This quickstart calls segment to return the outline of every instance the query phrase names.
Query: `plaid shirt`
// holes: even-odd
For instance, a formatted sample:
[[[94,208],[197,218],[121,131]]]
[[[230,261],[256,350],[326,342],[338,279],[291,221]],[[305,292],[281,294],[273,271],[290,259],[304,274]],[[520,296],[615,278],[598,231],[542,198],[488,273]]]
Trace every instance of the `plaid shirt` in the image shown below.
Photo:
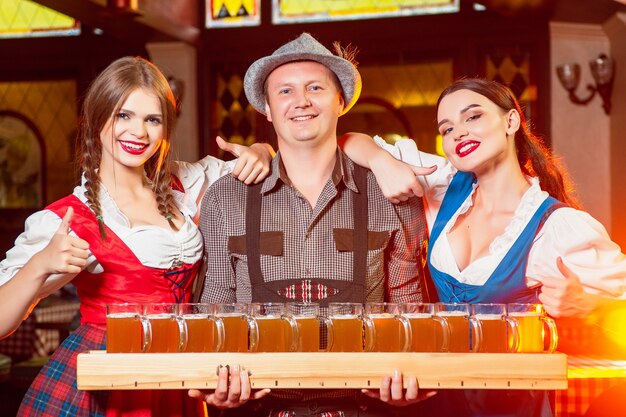
[[[353,259],[351,231],[354,227],[351,190],[358,192],[353,177],[354,163],[338,150],[335,168],[318,199],[316,206],[312,207],[303,195],[291,185],[278,153],[272,164],[272,171],[262,185],[261,241],[261,268],[265,282],[291,278],[320,280],[326,278],[337,280],[352,281]],[[365,301],[413,302],[421,301],[420,276],[424,264],[426,244],[426,228],[422,202],[417,197],[396,206],[386,200],[379,188],[372,173],[368,171],[368,247]],[[203,199],[200,229],[204,237],[207,270],[202,302],[251,302],[251,290],[245,245],[246,201],[247,185],[229,176],[224,176],[209,188]],[[341,233],[350,230],[349,238]]]

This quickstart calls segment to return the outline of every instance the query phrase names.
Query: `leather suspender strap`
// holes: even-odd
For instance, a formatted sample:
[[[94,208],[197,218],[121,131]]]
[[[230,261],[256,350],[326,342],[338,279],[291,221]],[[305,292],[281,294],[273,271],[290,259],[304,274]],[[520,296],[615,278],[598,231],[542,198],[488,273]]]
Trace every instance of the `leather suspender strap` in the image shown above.
[[[260,258],[261,206],[262,200],[261,189],[263,182],[248,186],[246,204],[246,248],[249,277],[252,285],[263,285],[263,280]]]
[[[365,303],[365,293],[367,270],[368,236],[367,170],[355,164],[354,179],[358,189],[358,193],[353,193],[353,215],[354,221],[353,244],[353,283],[356,287],[355,300],[361,300]],[[246,205],[246,250],[249,276],[252,285],[260,285],[264,283],[261,267],[260,257],[261,209],[262,200],[261,189],[261,184],[256,184],[248,187]]]
[[[354,167],[354,178],[358,191],[357,193],[352,193],[353,197],[353,216],[354,220],[353,245],[353,283],[357,285],[356,291],[358,291],[357,295],[361,302],[365,303],[365,292],[367,272],[368,232],[368,213],[367,170],[364,168],[355,164]]]

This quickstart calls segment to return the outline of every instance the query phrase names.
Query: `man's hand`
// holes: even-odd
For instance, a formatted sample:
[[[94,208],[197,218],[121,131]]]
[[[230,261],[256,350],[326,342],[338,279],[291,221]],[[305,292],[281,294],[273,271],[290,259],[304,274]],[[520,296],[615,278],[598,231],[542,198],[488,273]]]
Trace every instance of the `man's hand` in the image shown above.
[[[364,389],[361,392],[371,398],[375,398],[394,406],[405,406],[419,402],[435,395],[438,391],[434,390],[419,390],[417,379],[414,377],[408,379],[406,391],[403,387],[403,377],[400,371],[395,370],[392,377],[384,377],[381,382],[381,386],[379,391]]]
[[[249,147],[242,145],[228,142],[218,136],[215,140],[221,149],[239,157],[231,175],[246,184],[257,183],[263,180],[268,174],[270,170],[271,161],[274,155],[274,151],[268,144],[260,143],[253,144]]]
[[[270,391],[269,389],[257,390],[251,390],[250,382],[248,372],[240,370],[239,364],[230,366],[220,366],[218,373],[218,382],[215,390],[189,390],[188,395],[193,398],[200,399],[209,405],[219,409],[235,408],[240,406],[250,400],[257,400],[267,395]]]

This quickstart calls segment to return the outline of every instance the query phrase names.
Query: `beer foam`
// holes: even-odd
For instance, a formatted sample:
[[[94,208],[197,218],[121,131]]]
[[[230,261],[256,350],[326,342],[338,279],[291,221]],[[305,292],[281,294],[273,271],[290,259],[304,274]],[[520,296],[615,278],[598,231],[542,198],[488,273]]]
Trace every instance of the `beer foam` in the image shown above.
[[[198,313],[192,313],[188,314],[184,314],[183,317],[186,320],[205,320],[208,318],[208,314]]]
[[[474,317],[481,320],[502,320],[502,316],[501,314],[487,313],[478,313],[480,314],[475,314]]]
[[[122,312],[118,313],[112,313],[107,315],[107,318],[113,318],[117,319],[124,318],[133,318],[139,315],[137,314],[139,313],[125,312]]]
[[[386,319],[393,318],[396,316],[390,313],[368,313],[368,316],[373,319]]]
[[[262,316],[255,316],[253,317],[257,320],[268,320],[272,319],[273,320],[277,319],[281,319],[281,316],[279,315],[264,315]]]
[[[235,312],[231,312],[227,313],[217,313],[216,316],[224,318],[234,317],[238,317],[243,318],[244,316],[244,314]]]
[[[539,317],[543,316],[543,314],[535,312],[509,312],[508,315],[514,317]]]
[[[339,315],[335,316],[331,316],[329,317],[333,320],[350,320],[359,319],[361,318],[357,315]]]
[[[470,315],[467,313],[469,312],[456,310],[457,311],[440,311],[436,313],[436,315],[441,316],[466,316]]]
[[[147,315],[147,318],[150,320],[156,320],[169,319],[173,319],[173,318],[172,314],[166,313],[158,313],[156,314],[151,314]]]
[[[403,316],[409,319],[430,319],[432,316],[432,314],[426,313],[404,313]]]

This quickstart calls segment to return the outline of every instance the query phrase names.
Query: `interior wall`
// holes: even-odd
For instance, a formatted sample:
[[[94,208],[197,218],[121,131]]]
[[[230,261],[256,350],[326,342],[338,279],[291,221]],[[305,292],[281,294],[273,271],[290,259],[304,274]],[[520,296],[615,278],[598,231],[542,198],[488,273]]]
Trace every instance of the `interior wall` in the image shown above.
[[[151,60],[167,77],[171,76],[184,82],[184,94],[181,107],[181,112],[174,133],[172,148],[174,159],[191,162],[197,161],[199,157],[199,146],[197,98],[197,60],[195,48],[182,42],[167,42],[165,43],[150,43],[146,45]]]
[[[611,233],[614,240],[619,243],[622,249],[626,250],[626,194],[624,187],[626,176],[626,147],[623,117],[626,113],[626,63],[626,13],[617,13],[603,27],[610,41],[610,55],[616,60],[616,72],[613,89],[612,100],[612,116],[610,122],[610,137],[611,151],[609,155],[610,159],[610,170],[612,181],[611,194],[611,210],[613,214]]]
[[[587,211],[602,223],[610,231],[612,227],[611,192],[613,183],[611,173],[611,117],[603,111],[601,99],[597,96],[585,106],[577,105],[570,101],[568,93],[561,85],[556,74],[556,67],[564,63],[577,62],[581,67],[581,80],[577,90],[578,97],[585,98],[589,93],[586,88],[587,84],[594,84],[588,62],[602,53],[610,54],[610,42],[601,25],[596,25],[550,22],[551,51],[550,64],[551,84],[551,132],[552,148],[568,169],[583,207]],[[612,113],[616,117],[615,108]]]

